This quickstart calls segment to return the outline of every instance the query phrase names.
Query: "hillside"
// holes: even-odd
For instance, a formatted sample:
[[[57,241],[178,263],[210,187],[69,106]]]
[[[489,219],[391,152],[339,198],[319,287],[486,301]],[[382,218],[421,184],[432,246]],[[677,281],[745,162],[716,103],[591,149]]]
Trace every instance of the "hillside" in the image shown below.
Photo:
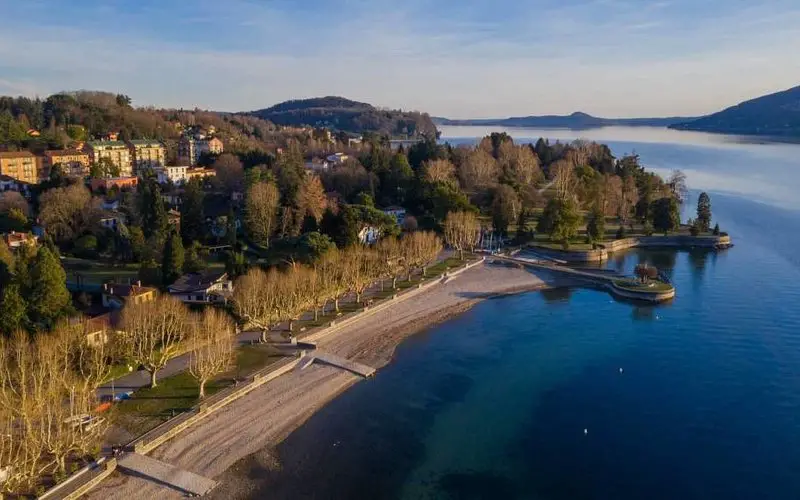
[[[699,119],[671,125],[674,129],[745,135],[788,136],[800,136],[800,86],[787,90],[771,94],[743,102],[735,106]]]
[[[433,122],[426,113],[379,109],[369,104],[333,96],[287,101],[268,108],[250,112],[249,114],[269,121],[278,125],[326,127],[336,130],[359,134],[369,132],[387,135],[394,138],[414,138],[422,136],[435,136],[437,131]]]
[[[192,125],[207,129],[214,127],[216,134],[225,144],[226,150],[231,152],[266,151],[285,144],[288,135],[278,131],[274,124],[254,116],[199,110],[159,109],[148,107],[134,107],[129,96],[99,91],[82,91],[56,93],[44,99],[0,96],[0,146],[12,148],[22,148],[40,152],[46,149],[58,149],[77,142],[88,140],[113,132],[118,132],[121,139],[155,139],[163,141],[167,146],[168,154],[175,154],[175,145],[184,127]],[[35,136],[27,132],[32,128],[39,134]]]
[[[576,112],[569,115],[553,115],[516,117],[497,119],[481,119],[451,120],[444,118],[434,118],[434,122],[439,125],[468,125],[491,126],[518,127],[554,128],[560,128],[581,130],[609,126],[641,126],[664,127],[693,119],[684,117],[648,118],[601,118],[580,112]]]

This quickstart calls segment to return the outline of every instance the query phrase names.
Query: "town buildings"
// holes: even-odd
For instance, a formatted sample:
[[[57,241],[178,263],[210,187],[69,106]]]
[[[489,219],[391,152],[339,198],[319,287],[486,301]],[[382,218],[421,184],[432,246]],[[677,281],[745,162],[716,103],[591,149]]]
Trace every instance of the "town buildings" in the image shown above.
[[[213,137],[209,138],[202,135],[194,136],[182,136],[178,144],[178,157],[181,161],[186,162],[193,166],[198,164],[201,155],[205,153],[212,154],[221,154],[224,149],[224,145],[220,139]]]
[[[131,154],[133,173],[139,173],[151,169],[162,167],[166,164],[166,150],[163,144],[159,141],[143,140],[133,140],[128,142],[128,146]]]
[[[168,287],[169,293],[173,296],[186,303],[224,303],[230,296],[233,290],[233,282],[228,276],[226,272],[207,271],[200,273],[191,273],[183,275],[172,285]]]
[[[107,191],[115,187],[122,190],[135,188],[138,184],[139,179],[136,177],[130,176],[128,177],[102,178],[96,179],[92,179],[90,185],[92,191],[95,192],[101,188]]]
[[[72,177],[87,177],[90,172],[89,166],[90,164],[90,158],[88,153],[75,149],[67,149],[65,150],[51,150],[45,151],[43,158],[43,171],[50,172],[54,166],[60,165],[64,175]]]
[[[91,163],[100,163],[104,158],[113,165],[119,168],[121,177],[130,177],[133,173],[132,164],[131,151],[126,143],[121,141],[94,141],[87,144],[90,159]]]
[[[4,175],[25,183],[34,184],[38,183],[42,162],[41,158],[28,151],[20,151],[16,152],[0,152],[0,175]]]
[[[187,177],[188,166],[165,166],[154,169],[157,175],[157,181],[162,184],[166,184],[170,182],[176,185],[182,185],[188,180]]]
[[[141,281],[134,284],[124,284],[108,283],[103,285],[102,294],[102,301],[103,307],[114,309],[121,309],[128,303],[137,304],[154,300],[157,290],[153,288],[141,286]]]

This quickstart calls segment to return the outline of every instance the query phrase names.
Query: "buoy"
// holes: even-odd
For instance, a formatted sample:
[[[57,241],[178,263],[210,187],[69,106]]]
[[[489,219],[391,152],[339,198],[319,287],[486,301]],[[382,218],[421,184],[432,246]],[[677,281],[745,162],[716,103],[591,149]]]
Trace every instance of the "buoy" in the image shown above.
[[[587,435],[588,433],[588,429],[585,428],[584,431],[584,435]]]
[[[623,368],[619,368],[619,373],[622,374],[623,372]]]

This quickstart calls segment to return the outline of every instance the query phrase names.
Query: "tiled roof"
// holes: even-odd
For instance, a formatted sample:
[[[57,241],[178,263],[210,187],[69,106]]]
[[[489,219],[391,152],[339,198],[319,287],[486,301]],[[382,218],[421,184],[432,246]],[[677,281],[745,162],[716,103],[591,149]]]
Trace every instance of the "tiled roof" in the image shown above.
[[[0,158],[7,158],[9,159],[14,158],[24,158],[35,157],[35,155],[29,151],[17,151],[13,152],[0,152]]]
[[[199,290],[204,290],[216,283],[227,278],[227,273],[223,271],[207,271],[200,273],[191,273],[181,276],[173,285],[169,286],[170,293],[181,293]]]
[[[139,286],[140,285],[130,285],[124,284],[108,283],[103,286],[103,293],[107,295],[123,298],[141,295],[151,292],[156,292],[155,288]]]

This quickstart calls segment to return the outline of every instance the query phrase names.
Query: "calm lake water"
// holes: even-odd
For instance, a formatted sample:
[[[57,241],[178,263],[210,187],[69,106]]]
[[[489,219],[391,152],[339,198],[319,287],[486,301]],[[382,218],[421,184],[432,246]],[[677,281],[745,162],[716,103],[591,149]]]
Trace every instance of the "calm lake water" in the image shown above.
[[[608,143],[616,155],[636,151],[648,167],[666,170],[681,168],[688,174],[690,187],[711,192],[714,217],[732,236],[737,247],[724,252],[633,251],[619,256],[607,265],[628,271],[644,260],[669,273],[679,293],[672,304],[654,307],[618,302],[603,292],[581,289],[561,289],[485,301],[463,315],[409,339],[397,351],[396,359],[372,380],[359,383],[314,416],[280,446],[285,471],[269,478],[260,495],[282,498],[430,499],[800,499],[800,228],[800,145],[746,143],[730,137],[660,130],[608,128],[574,134],[568,131],[508,130],[518,141],[544,136],[566,140],[580,136]],[[454,127],[443,130],[451,142],[473,142],[491,129]]]

